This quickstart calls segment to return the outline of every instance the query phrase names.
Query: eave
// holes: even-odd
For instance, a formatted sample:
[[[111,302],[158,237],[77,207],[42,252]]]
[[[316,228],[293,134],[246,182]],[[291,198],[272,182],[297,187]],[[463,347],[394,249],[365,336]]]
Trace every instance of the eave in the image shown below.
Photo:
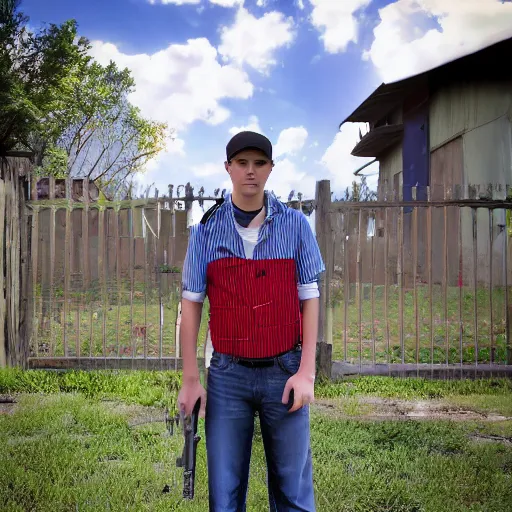
[[[397,124],[395,125],[387,125],[375,128],[365,135],[354,148],[351,153],[353,156],[364,157],[377,157],[389,148],[402,140],[403,132],[403,124]]]

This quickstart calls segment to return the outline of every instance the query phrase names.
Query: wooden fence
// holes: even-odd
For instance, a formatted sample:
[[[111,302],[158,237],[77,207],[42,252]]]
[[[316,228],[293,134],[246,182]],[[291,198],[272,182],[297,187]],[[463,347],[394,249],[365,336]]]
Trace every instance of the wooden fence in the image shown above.
[[[0,162],[0,234],[0,301],[0,367],[7,366],[15,366],[26,367],[28,355],[28,340],[31,330],[31,316],[27,314],[31,294],[28,277],[28,240],[27,225],[24,218],[26,193],[30,171],[30,163],[27,158],[1,157]]]
[[[330,181],[319,181],[314,200],[288,202],[291,207],[314,212],[316,235],[327,269],[321,277],[321,307],[318,343],[318,370],[328,376],[351,373],[415,375],[434,372],[451,374],[512,374],[510,285],[511,281],[510,216],[512,202],[505,197],[498,199],[464,194],[450,198],[433,198],[427,190],[427,199],[406,202],[390,198],[377,202],[331,202]],[[32,325],[20,343],[28,346],[28,365],[33,368],[181,368],[179,334],[181,271],[188,240],[188,215],[193,200],[209,201],[217,198],[177,198],[170,195],[127,201],[107,201],[88,181],[59,183],[50,180],[33,183],[26,213],[30,260],[27,295]],[[199,335],[198,357],[212,353],[207,341],[208,300]],[[176,205],[186,202],[182,211]]]
[[[181,284],[181,270],[187,250],[191,205],[193,201],[213,201],[218,197],[174,197],[171,188],[168,195],[125,201],[109,201],[101,198],[93,183],[83,180],[54,180],[50,179],[33,181],[27,216],[32,238],[30,273],[34,292],[31,303],[34,326],[31,337],[29,363],[32,368],[180,368],[179,331]],[[208,305],[207,301],[200,333],[201,340],[206,340]],[[203,357],[204,343],[200,343],[199,356]],[[293,207],[301,207],[301,202],[290,202]]]
[[[378,202],[331,202],[328,181],[320,183],[320,195],[317,199],[317,234],[327,265],[323,283],[322,341],[332,345],[333,371],[338,374],[351,373],[417,375],[426,373],[475,375],[481,372],[512,375],[512,306],[510,300],[512,277],[512,252],[510,247],[512,202],[501,187],[472,187],[447,197],[433,199],[432,190],[426,189],[425,200],[400,201],[393,198]],[[413,188],[413,198],[420,196]]]

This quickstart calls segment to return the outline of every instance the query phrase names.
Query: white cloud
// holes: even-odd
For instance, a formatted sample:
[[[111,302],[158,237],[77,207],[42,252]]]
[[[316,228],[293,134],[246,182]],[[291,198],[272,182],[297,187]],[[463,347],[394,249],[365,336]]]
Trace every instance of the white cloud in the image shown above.
[[[374,40],[370,49],[364,56],[372,61],[383,80],[389,82],[421,72],[474,51],[512,35],[512,3],[493,0],[399,0],[379,10],[380,22],[374,30]],[[427,28],[426,21],[437,20],[439,27]]]
[[[344,52],[350,42],[358,43],[358,21],[355,14],[359,10],[367,6],[372,0],[309,0],[313,7],[311,15],[311,22],[321,33],[320,39],[323,41],[325,50],[330,53]]]
[[[244,2],[244,0],[208,0],[211,2],[210,3],[218,5],[222,7],[228,7],[243,6]]]
[[[274,54],[277,50],[292,43],[295,37],[292,18],[286,18],[282,13],[275,11],[265,13],[261,18],[257,18],[241,7],[237,12],[235,23],[230,27],[221,27],[221,43],[218,49],[225,61],[232,61],[239,65],[247,64],[261,73],[268,73],[269,69],[277,64]]]
[[[292,127],[282,130],[279,136],[276,144],[274,153],[276,158],[283,155],[293,155],[300,151],[303,148],[308,136],[308,131],[302,126],[297,127]]]
[[[330,172],[331,188],[337,195],[344,191],[347,186],[350,187],[353,181],[358,181],[358,179],[353,173],[361,166],[373,160],[373,158],[368,158],[356,157],[351,155],[352,150],[359,140],[359,129],[364,124],[354,123],[347,123],[342,126],[340,131],[335,137],[332,143],[327,149],[322,157],[320,163]],[[373,174],[378,172],[378,161],[365,169],[361,174]],[[376,190],[378,175],[367,177],[367,184]]]
[[[245,126],[235,127],[230,128],[229,133],[233,135],[243,131],[253,131],[258,133],[265,134],[260,127],[258,116],[252,115],[249,119],[249,123]]]
[[[209,177],[219,175],[227,172],[226,171],[222,163],[204,163],[206,164],[197,165],[192,167],[191,170],[194,175],[198,177]]]
[[[122,53],[114,44],[96,41],[92,44],[91,54],[99,63],[106,64],[112,59],[122,68],[127,67],[131,70],[136,83],[136,91],[130,95],[130,102],[141,108],[142,114],[156,120],[168,122],[170,128],[176,129],[178,134],[194,121],[202,121],[211,125],[217,125],[227,120],[231,112],[220,103],[226,98],[246,99],[252,96],[253,86],[245,72],[231,65],[222,65],[218,62],[216,49],[204,38],[189,40],[184,44],[174,44],[152,54],[142,54],[130,55]],[[179,139],[173,143],[179,154],[183,152],[183,144]]]
[[[257,0],[256,5],[259,7],[266,7],[268,0]]]
[[[316,180],[314,177],[309,175],[304,171],[297,169],[295,163],[286,157],[285,159],[277,162],[269,178],[266,188],[274,191],[277,196],[281,196],[282,200],[287,201],[289,193],[293,190],[297,193],[302,192],[304,198],[313,198],[315,194]]]
[[[305,6],[304,5],[303,0],[297,0],[297,5],[300,10],[304,10]]]

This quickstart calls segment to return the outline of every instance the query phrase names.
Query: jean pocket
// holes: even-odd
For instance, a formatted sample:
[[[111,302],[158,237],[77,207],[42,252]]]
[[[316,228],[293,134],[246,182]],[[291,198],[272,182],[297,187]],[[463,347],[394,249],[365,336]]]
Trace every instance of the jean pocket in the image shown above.
[[[284,372],[291,376],[297,373],[299,369],[301,361],[301,357],[302,353],[301,350],[296,349],[282,355],[277,358],[279,366]]]
[[[209,369],[220,370],[225,370],[231,366],[232,362],[232,358],[228,355],[217,352],[213,352],[212,356],[210,360],[210,364]]]

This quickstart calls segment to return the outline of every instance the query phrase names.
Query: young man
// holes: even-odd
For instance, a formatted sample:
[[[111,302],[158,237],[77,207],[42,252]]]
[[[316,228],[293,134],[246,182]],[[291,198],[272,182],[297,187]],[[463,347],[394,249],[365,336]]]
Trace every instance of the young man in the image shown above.
[[[208,211],[200,223],[192,227],[183,273],[181,336],[183,363],[183,383],[178,400],[180,407],[190,414],[197,400],[201,397],[201,414],[205,421],[209,492],[209,510],[216,512],[245,512],[255,412],[259,417],[267,464],[270,511],[315,511],[309,424],[309,405],[314,398],[315,360],[319,307],[318,274],[325,270],[317,242],[303,213],[287,207],[264,187],[274,166],[270,140],[255,132],[241,132],[227,143],[225,167],[233,183],[233,191]],[[205,294],[209,297],[210,310],[209,324],[213,349],[208,375],[207,394],[200,382],[196,355],[198,331]]]

